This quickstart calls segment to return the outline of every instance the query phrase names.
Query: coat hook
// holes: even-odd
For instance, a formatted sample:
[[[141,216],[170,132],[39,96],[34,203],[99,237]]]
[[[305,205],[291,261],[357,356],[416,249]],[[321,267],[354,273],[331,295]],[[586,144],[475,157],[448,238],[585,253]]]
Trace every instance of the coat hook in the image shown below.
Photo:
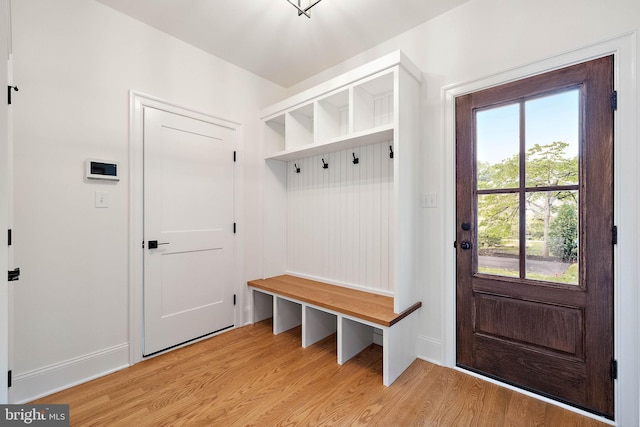
[[[294,167],[295,173],[300,173],[300,169],[297,165],[297,164],[294,163]]]
[[[393,147],[391,144],[389,147],[390,152],[389,154],[389,158],[393,159],[394,157]]]
[[[329,167],[328,163],[325,163],[324,157],[323,159],[322,157],[323,169],[328,169],[328,165]]]
[[[16,86],[14,86],[8,85],[8,103],[9,105],[12,104],[12,89],[16,92],[20,91],[18,90],[20,89]]]
[[[352,162],[354,165],[359,163],[359,158],[356,157],[355,153],[351,153],[353,154],[353,158]]]

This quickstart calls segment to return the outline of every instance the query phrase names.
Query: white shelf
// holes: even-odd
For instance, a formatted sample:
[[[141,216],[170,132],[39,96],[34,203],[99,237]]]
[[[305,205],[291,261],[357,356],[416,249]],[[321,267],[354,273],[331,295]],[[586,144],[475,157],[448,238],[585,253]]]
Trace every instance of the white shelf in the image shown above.
[[[261,116],[264,120],[268,120],[275,116],[292,107],[305,104],[309,99],[319,99],[336,92],[337,89],[344,87],[355,82],[364,82],[369,79],[377,73],[399,66],[416,82],[421,82],[422,72],[399,50],[390,53],[378,59],[347,72],[342,75],[336,77],[272,105],[263,110]]]
[[[395,106],[399,88],[400,75],[405,71],[396,64],[382,69],[367,73],[364,77],[341,85],[317,97],[305,99],[299,103],[294,103],[272,114],[263,117],[265,124],[265,159],[273,159],[289,161],[392,140],[396,124],[397,110]]]
[[[309,145],[290,149],[277,152],[264,158],[266,159],[288,161],[296,160],[351,148],[359,147],[385,141],[392,141],[394,133],[394,126],[390,124],[373,129],[359,132],[346,136],[338,137],[328,140],[323,143]]]

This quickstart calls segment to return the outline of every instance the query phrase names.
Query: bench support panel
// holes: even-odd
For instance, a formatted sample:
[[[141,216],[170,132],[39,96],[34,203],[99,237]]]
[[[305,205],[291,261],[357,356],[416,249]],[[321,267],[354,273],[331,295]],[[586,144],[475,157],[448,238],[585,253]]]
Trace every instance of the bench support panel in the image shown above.
[[[417,329],[419,318],[419,310],[399,321],[391,328],[385,328],[383,335],[383,385],[389,386],[403,373],[416,358],[416,343]]]

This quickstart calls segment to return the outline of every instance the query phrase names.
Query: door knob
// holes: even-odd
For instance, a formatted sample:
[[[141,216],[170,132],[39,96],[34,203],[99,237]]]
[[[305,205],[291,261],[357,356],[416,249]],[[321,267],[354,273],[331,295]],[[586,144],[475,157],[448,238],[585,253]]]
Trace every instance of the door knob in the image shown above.
[[[467,241],[464,241],[460,243],[460,248],[464,250],[467,250],[471,248],[471,243]]]
[[[168,242],[164,242],[160,243],[156,240],[152,240],[148,241],[148,248],[151,249],[157,249],[159,245],[167,245],[170,243]]]

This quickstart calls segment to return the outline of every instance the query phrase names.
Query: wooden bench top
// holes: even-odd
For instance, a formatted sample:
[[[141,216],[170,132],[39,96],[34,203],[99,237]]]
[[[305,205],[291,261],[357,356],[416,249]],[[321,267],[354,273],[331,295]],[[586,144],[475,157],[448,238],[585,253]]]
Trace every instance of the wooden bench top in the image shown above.
[[[384,326],[391,326],[422,306],[421,302],[416,303],[401,313],[394,313],[394,302],[392,297],[372,293],[368,292],[301,278],[288,275],[283,275],[265,279],[253,280],[248,282],[249,286],[279,295],[368,321]]]

